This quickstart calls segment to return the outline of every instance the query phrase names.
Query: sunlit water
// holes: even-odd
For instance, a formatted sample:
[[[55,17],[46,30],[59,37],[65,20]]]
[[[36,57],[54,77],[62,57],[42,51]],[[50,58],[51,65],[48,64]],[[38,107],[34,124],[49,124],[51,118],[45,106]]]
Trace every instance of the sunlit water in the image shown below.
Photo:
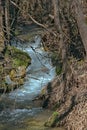
[[[43,127],[43,121],[44,123],[49,116],[51,114],[48,111],[44,113],[43,109],[40,107],[35,107],[33,102],[32,101],[40,92],[43,87],[50,81],[55,77],[55,67],[52,66],[51,60],[49,57],[49,53],[45,52],[42,46],[40,37],[35,37],[35,42],[33,43],[27,43],[25,44],[17,43],[17,47],[22,50],[28,53],[32,59],[31,64],[27,69],[27,76],[26,76],[24,85],[14,91],[9,93],[10,94],[4,94],[1,96],[0,107],[0,130],[49,130],[49,128]]]

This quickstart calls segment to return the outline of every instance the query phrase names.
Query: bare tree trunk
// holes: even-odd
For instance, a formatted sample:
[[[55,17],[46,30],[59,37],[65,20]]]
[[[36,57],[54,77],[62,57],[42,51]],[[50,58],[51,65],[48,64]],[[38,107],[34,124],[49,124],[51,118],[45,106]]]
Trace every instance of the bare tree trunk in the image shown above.
[[[9,22],[10,17],[9,13],[10,1],[9,0],[5,0],[5,19],[6,27],[7,39],[9,42],[11,34],[10,33],[11,28],[10,27],[10,20]]]
[[[57,30],[59,34],[57,35],[60,35],[60,52],[58,53],[60,53],[63,65],[62,67],[63,71],[63,79],[61,85],[62,83],[62,87],[63,85],[65,89],[66,86],[66,82],[67,68],[67,55],[66,50],[67,52],[67,46],[65,42],[64,41],[64,34],[62,30],[62,23],[60,21],[60,16],[59,18],[60,12],[59,8],[60,8],[59,0],[52,0],[54,8],[54,13],[55,25]]]
[[[60,29],[61,31],[60,26],[59,15],[59,11],[58,7],[59,9],[59,4],[58,0],[52,0],[53,5],[54,9],[54,14],[55,26],[58,32]]]
[[[19,9],[10,2],[9,9],[9,14],[10,18],[9,16],[10,28],[10,35],[11,33],[10,39],[12,39],[13,35],[14,37],[15,27],[17,23],[18,13]],[[14,0],[14,1],[17,5],[18,7],[19,5],[21,0]]]
[[[2,12],[2,20],[3,30],[6,44],[7,42],[8,44],[11,39],[14,33],[17,20],[17,18],[18,8],[17,8],[11,4],[10,0],[1,0]],[[21,0],[18,1],[15,0],[18,5],[20,1]]]
[[[10,20],[10,15],[9,11],[10,5],[10,1],[8,0],[1,0],[2,6],[2,17],[3,21],[2,19],[3,31],[5,39],[5,43],[9,43],[11,34],[10,31],[11,31]]]
[[[3,14],[2,10],[1,1],[0,2],[0,55],[3,51],[5,46],[4,45],[4,39],[3,28],[2,24],[3,26],[2,22],[3,24],[2,17],[2,12]]]
[[[83,14],[81,5],[79,1],[80,0],[74,0],[75,10],[76,14],[76,18],[78,26],[79,31],[81,36],[82,41],[86,52],[86,60],[87,58],[87,25],[85,21],[84,14]]]

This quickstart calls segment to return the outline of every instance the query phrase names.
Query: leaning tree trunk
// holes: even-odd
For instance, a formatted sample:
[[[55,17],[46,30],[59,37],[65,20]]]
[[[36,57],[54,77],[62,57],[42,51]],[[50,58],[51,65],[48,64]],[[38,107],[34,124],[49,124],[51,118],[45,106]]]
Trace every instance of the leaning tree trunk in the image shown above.
[[[4,49],[5,46],[4,46],[4,34],[3,34],[3,26],[2,26],[2,6],[1,6],[1,1],[0,1],[0,56]],[[1,57],[1,56],[0,57]]]
[[[17,22],[18,14],[19,8],[18,8],[10,2],[9,11],[10,20],[9,18],[10,26],[10,32],[11,36],[10,37],[10,41],[12,39],[14,35],[15,29]],[[14,0],[15,3],[18,7],[19,5],[21,0]]]
[[[76,18],[78,26],[78,27],[82,41],[86,52],[86,61],[87,59],[87,24],[86,24],[84,16],[81,5],[79,1],[80,0],[74,0],[74,4],[75,8]]]
[[[60,27],[59,14],[59,1],[57,0],[52,0],[54,11],[54,16],[55,26],[57,30],[58,31],[62,30],[60,28],[62,27]]]
[[[10,35],[10,29],[9,16],[9,0],[1,0],[2,6],[2,20],[3,30],[6,44],[8,41],[9,43],[10,37],[11,33]]]
[[[58,53],[60,53],[63,66],[62,65],[63,75],[63,79],[61,85],[62,83],[62,87],[63,85],[65,89],[66,85],[66,81],[67,69],[67,45],[64,40],[64,34],[62,28],[62,24],[60,20],[60,8],[59,10],[60,6],[60,1],[58,0],[52,0],[54,9],[54,16],[55,26],[57,30],[58,34],[59,36],[60,34],[60,52]]]

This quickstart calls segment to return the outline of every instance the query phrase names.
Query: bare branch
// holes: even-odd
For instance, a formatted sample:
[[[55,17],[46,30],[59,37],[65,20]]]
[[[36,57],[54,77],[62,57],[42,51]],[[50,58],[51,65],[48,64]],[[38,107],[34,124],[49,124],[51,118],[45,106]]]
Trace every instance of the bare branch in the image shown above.
[[[28,13],[29,18],[36,24],[43,28],[52,34],[56,37],[57,35],[53,32],[49,30],[46,26],[38,22]],[[16,3],[11,0],[10,1],[11,3],[18,8],[21,12],[25,13],[25,11],[20,8]]]

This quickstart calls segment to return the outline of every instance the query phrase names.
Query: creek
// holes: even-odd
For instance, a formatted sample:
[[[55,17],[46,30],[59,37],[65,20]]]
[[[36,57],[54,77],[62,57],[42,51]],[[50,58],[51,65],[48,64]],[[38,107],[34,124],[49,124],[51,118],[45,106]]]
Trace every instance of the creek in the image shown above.
[[[31,66],[30,64],[26,71],[27,74],[25,80],[24,85],[23,85],[19,88],[13,91],[8,94],[2,94],[0,98],[0,130],[52,130],[60,130],[60,128],[50,128],[44,127],[44,123],[49,117],[52,113],[52,112],[48,110],[44,110],[32,101],[41,91],[42,88],[55,77],[56,73],[55,72],[55,67],[52,66],[51,60],[49,57],[50,54],[47,52],[45,52],[43,47],[42,46],[41,39],[39,36],[35,36],[35,41],[30,43],[17,43],[17,46],[15,42],[14,41],[13,45],[22,50],[26,52],[30,55],[31,59]]]

